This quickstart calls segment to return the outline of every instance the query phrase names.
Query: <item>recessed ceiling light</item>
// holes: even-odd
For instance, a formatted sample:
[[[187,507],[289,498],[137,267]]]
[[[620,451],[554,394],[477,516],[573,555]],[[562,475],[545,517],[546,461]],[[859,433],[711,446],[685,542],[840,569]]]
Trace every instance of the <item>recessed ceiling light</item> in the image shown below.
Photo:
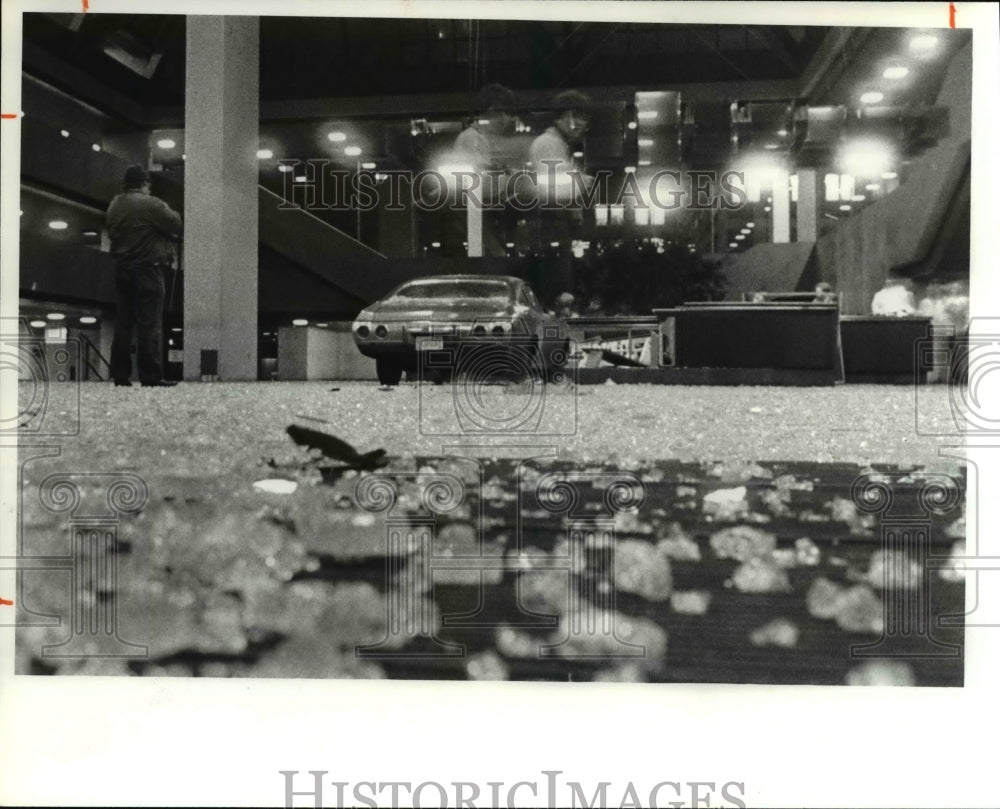
[[[60,133],[62,137],[69,137],[70,133],[67,129],[62,129]]]
[[[934,49],[938,43],[938,38],[933,35],[918,35],[911,38],[909,42],[909,46],[910,50],[921,53],[925,53]]]
[[[178,333],[183,331],[184,330],[180,327],[173,327],[172,329],[171,327],[171,332]]]
[[[736,242],[730,242],[729,245],[730,248],[734,248],[738,247],[738,243]]]
[[[882,101],[884,97],[884,94],[878,91],[870,91],[862,94],[860,98],[861,103],[866,104],[876,104]]]
[[[847,204],[844,204],[839,206],[839,210],[847,212],[851,210],[851,205]]]
[[[340,131],[331,131],[328,135],[328,139],[333,142],[345,142],[347,137],[346,134]]]
[[[658,110],[640,110],[636,116],[641,120],[650,120],[654,119],[658,117]]]
[[[636,121],[629,121],[626,127],[630,130],[634,130],[638,127]]]
[[[909,69],[903,66],[893,66],[885,69],[882,74],[884,79],[896,80],[904,78],[908,75]]]
[[[269,159],[273,158],[273,150],[264,148],[266,149],[259,149],[256,154],[258,159]]]
[[[34,328],[43,328],[47,325],[46,321],[42,320],[32,320],[29,325]]]
[[[372,162],[366,162],[361,164],[361,168],[368,170],[372,170],[376,168],[376,163]]]
[[[85,237],[94,237],[98,236],[98,231],[89,230],[87,231],[83,231],[81,235]]]
[[[651,138],[640,138],[637,142],[639,147],[650,147],[654,145],[654,140]]]
[[[186,160],[186,154],[182,154],[181,156],[182,160]]]
[[[307,179],[305,175],[297,175],[294,179],[295,182],[304,183]]]
[[[48,228],[55,230],[64,230],[68,228],[68,223],[62,220],[52,220],[48,222]]]
[[[322,323],[320,323],[314,324],[318,327],[322,328],[326,328],[329,324],[325,322]]]
[[[879,190],[881,186],[876,183],[872,183],[865,185],[865,189],[869,191],[875,191]]]
[[[173,139],[165,138],[157,141],[157,147],[164,149],[172,149],[176,147],[176,143]]]
[[[852,201],[855,202],[861,202],[865,200],[866,199],[865,195],[860,194],[856,194],[852,196]]]
[[[771,206],[765,206],[763,210],[765,211],[763,212],[771,212],[772,209]]]
[[[293,166],[284,164],[278,166],[279,172],[284,173],[290,172],[293,170]]]
[[[897,173],[893,171],[888,171],[881,174],[881,178],[888,180],[897,178]]]
[[[747,222],[746,225],[746,227],[752,229],[755,227],[755,223],[753,222]]]
[[[634,173],[636,169],[634,166],[626,166],[624,170],[625,170],[625,173],[630,174]]]
[[[96,152],[100,152],[101,151],[101,147],[99,144],[95,143],[92,146],[92,150]]]
[[[784,137],[788,135],[788,133],[787,129],[782,128],[777,131],[777,135],[780,137]]]
[[[65,314],[56,312],[46,314],[46,318],[51,321],[63,321],[65,318]]]
[[[355,157],[360,155],[362,151],[360,147],[356,146],[349,146],[344,149],[344,155],[349,156]]]
[[[79,318],[79,322],[82,324],[89,325],[97,323],[97,318],[92,316],[84,316]]]
[[[640,167],[644,167],[652,165],[652,161],[643,159],[638,161],[638,166]]]
[[[740,231],[741,234],[747,235],[751,233],[751,229],[749,228],[742,228]]]
[[[505,244],[506,248],[513,248],[515,245],[516,244],[512,242],[508,242]]]
[[[304,326],[308,325],[308,319],[292,319],[292,326]]]
[[[581,151],[575,151],[577,152],[573,152],[573,157],[576,158],[582,158],[584,153]]]
[[[743,233],[735,235],[735,240],[740,241],[745,240],[746,236]]]
[[[433,248],[440,248],[441,244],[440,242],[432,242],[430,246]]]

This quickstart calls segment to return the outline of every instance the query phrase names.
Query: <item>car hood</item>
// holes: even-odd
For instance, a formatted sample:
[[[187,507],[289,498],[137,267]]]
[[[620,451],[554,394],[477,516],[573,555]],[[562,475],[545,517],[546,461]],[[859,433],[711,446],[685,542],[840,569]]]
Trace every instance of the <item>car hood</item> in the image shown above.
[[[371,305],[366,309],[377,319],[389,321],[410,320],[432,320],[445,322],[460,321],[478,318],[496,318],[499,312],[507,312],[507,301],[500,299],[481,299],[477,300],[437,298],[433,299],[416,299],[394,298]]]

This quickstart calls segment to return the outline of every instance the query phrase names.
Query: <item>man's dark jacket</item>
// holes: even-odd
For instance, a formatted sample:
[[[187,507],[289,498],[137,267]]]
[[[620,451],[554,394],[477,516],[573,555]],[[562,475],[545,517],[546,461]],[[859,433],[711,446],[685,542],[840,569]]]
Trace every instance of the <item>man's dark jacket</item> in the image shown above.
[[[106,224],[111,243],[111,252],[119,268],[130,268],[153,264],[171,264],[174,256],[174,239],[182,234],[182,218],[160,199],[137,190],[127,190],[113,199],[107,211]]]

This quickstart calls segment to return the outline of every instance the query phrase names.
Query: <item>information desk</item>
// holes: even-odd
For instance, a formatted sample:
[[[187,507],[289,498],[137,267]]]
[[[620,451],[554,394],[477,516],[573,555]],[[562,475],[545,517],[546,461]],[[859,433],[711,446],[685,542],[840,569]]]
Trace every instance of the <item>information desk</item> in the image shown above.
[[[930,317],[865,316],[842,316],[841,321],[841,336],[846,382],[905,384],[925,381],[929,367],[926,359],[931,355],[931,351],[918,351],[922,344],[929,347]]]
[[[761,377],[768,379],[767,384],[832,384],[843,380],[838,331],[839,307],[836,303],[738,302],[687,303],[677,308],[652,310],[660,321],[663,363],[671,362],[677,368],[744,369],[770,370]]]

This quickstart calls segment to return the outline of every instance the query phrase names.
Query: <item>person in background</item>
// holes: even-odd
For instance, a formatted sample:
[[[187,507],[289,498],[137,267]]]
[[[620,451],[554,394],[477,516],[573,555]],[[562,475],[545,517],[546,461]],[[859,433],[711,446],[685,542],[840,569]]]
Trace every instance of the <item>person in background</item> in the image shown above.
[[[907,316],[915,313],[915,302],[912,290],[913,284],[909,279],[889,275],[886,280],[882,289],[877,292],[873,298],[871,306],[872,315],[895,316]]]
[[[818,282],[814,289],[814,302],[819,303],[833,303],[837,301],[837,296],[831,284],[827,282]]]
[[[504,211],[506,182],[505,178],[493,179],[484,173],[488,171],[510,171],[516,160],[510,152],[511,138],[516,118],[514,113],[516,101],[513,91],[503,85],[494,83],[481,88],[476,95],[472,123],[460,132],[453,145],[451,160],[456,166],[463,166],[482,175],[482,180],[474,196],[483,202],[483,255],[501,257],[506,256],[507,210]],[[466,255],[462,243],[467,241],[467,220],[464,208],[460,211],[449,211],[446,227],[445,253],[449,255]],[[456,177],[447,180],[457,183]]]
[[[174,262],[174,245],[182,235],[182,218],[163,201],[151,195],[150,175],[141,165],[127,167],[124,176],[123,191],[112,200],[106,214],[106,227],[110,241],[110,251],[114,259],[117,304],[110,362],[111,377],[116,386],[130,386],[131,368],[130,346],[133,325],[137,331],[136,350],[139,381],[145,387],[171,387],[177,383],[163,380],[162,361],[162,334],[166,271]]]

